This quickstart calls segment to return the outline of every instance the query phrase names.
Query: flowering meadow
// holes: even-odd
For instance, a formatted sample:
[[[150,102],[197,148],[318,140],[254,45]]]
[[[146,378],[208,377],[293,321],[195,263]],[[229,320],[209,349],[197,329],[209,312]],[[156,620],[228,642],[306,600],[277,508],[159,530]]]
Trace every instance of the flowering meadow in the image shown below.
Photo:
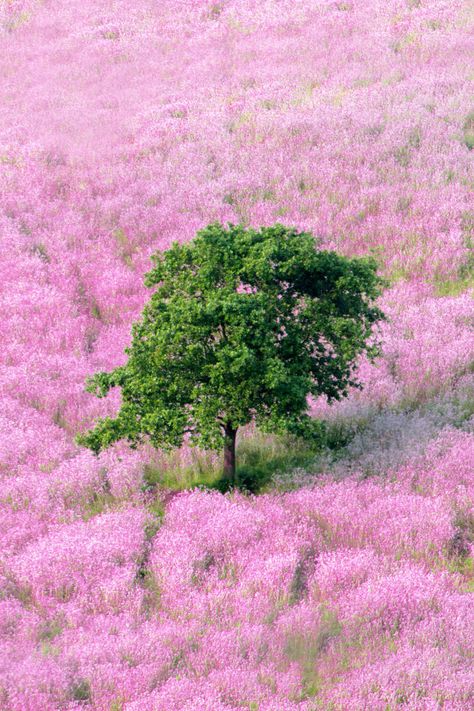
[[[469,0],[2,0],[0,6],[0,703],[1,711],[99,710],[104,711],[436,711],[470,711],[474,704],[474,9]],[[307,467],[278,473],[266,491],[258,496],[193,489],[179,493],[145,485],[148,468],[166,465],[146,447],[133,451],[120,444],[97,457],[74,441],[97,417],[115,413],[121,393],[99,401],[83,390],[87,375],[123,364],[132,326],[149,294],[142,282],[153,252],[192,238],[198,230],[214,220],[257,226],[278,222],[317,234],[322,246],[349,255],[374,254],[389,285],[381,298],[383,357],[359,364],[364,389],[331,406],[321,399],[310,404],[314,416],[324,418],[340,443]],[[194,452],[183,448],[173,466],[189,467]]]

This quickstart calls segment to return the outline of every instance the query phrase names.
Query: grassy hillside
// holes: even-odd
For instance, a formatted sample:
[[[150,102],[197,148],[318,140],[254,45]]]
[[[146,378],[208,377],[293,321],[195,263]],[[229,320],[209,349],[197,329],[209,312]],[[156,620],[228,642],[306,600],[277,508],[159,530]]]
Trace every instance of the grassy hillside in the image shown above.
[[[462,711],[474,707],[474,557],[474,231],[472,3],[467,0],[134,0],[8,0],[0,5],[0,394],[0,709],[12,711],[94,708],[103,711],[392,711],[396,709]],[[213,488],[221,465],[214,455],[185,448],[171,455],[117,446],[97,458],[73,442],[97,417],[115,413],[121,393],[100,401],[83,391],[86,375],[122,364],[131,326],[148,296],[142,282],[152,252],[189,238],[213,219],[256,226],[281,222],[315,233],[323,246],[349,255],[374,254],[390,285],[380,302],[388,318],[382,329],[383,355],[374,365],[361,360],[359,374],[366,387],[331,407],[322,399],[311,403],[312,413],[327,422],[328,444],[320,451],[248,430],[238,442],[242,478],[261,494],[223,494]]]

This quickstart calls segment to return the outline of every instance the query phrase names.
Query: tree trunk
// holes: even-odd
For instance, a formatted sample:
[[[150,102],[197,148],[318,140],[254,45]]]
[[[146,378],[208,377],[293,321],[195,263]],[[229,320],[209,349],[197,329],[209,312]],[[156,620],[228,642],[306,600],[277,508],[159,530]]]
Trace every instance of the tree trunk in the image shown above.
[[[226,425],[225,428],[224,453],[224,468],[223,472],[224,478],[228,481],[231,486],[235,486],[236,482],[236,468],[235,449],[237,429],[233,429],[230,425]]]

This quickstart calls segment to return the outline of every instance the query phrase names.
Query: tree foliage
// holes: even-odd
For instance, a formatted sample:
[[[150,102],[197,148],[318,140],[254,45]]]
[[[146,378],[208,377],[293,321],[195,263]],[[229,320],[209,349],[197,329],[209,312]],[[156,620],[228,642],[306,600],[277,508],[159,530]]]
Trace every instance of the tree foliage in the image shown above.
[[[384,316],[374,302],[383,287],[372,258],[348,258],[329,251],[318,250],[316,240],[310,233],[298,232],[279,224],[257,230],[215,223],[202,230],[187,244],[174,243],[170,249],[152,256],[154,266],[144,279],[147,286],[155,289],[138,322],[134,324],[132,344],[127,350],[128,362],[109,373],[98,373],[88,381],[87,390],[104,398],[112,387],[122,388],[122,404],[116,417],[101,419],[92,430],[80,436],[78,441],[96,452],[124,438],[134,447],[146,436],[156,448],[180,447],[186,435],[191,444],[217,450],[230,441],[239,427],[254,421],[263,431],[305,433],[311,427],[306,398],[325,394],[330,401],[340,399],[355,385],[354,370],[357,357],[364,351],[372,358],[377,352],[377,345],[372,337],[373,325]]]

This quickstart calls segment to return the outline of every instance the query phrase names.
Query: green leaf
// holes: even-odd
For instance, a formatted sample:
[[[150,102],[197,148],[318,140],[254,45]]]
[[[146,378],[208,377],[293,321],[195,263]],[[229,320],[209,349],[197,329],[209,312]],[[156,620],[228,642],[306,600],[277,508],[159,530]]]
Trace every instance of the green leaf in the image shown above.
[[[354,369],[361,352],[374,358],[378,351],[372,328],[384,316],[375,303],[385,283],[378,276],[373,258],[348,258],[319,248],[313,235],[278,224],[256,230],[238,225],[213,223],[202,229],[192,241],[183,245],[174,243],[170,249],[152,256],[153,267],[145,276],[145,284],[154,290],[133,328],[127,363],[108,373],[99,372],[87,381],[87,391],[104,398],[114,386],[122,389],[122,405],[115,418],[100,419],[90,431],[79,436],[77,442],[97,452],[124,438],[134,448],[146,437],[157,449],[179,447],[187,434],[191,444],[216,449],[223,447],[225,426],[236,429],[253,421],[267,431],[280,432],[285,430],[309,437],[321,436],[321,429],[308,418],[307,397],[325,394],[330,401],[342,398],[354,382]]]

